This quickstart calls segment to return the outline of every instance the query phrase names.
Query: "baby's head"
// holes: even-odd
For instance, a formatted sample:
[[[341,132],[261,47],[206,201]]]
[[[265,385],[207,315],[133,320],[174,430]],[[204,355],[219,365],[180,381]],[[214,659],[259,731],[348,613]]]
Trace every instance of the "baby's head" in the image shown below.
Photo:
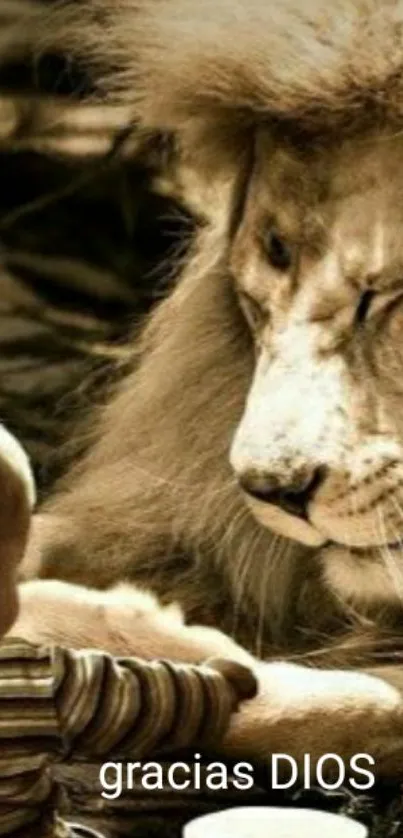
[[[17,586],[17,570],[24,553],[28,536],[31,513],[35,500],[35,485],[28,459],[20,444],[4,427],[0,425],[0,637],[10,628],[16,617],[18,609]]]

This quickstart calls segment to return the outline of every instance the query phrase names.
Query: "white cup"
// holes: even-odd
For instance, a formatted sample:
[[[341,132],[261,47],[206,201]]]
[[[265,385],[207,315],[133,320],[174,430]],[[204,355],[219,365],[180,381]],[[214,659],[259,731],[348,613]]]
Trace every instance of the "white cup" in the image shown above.
[[[183,833],[183,838],[367,838],[368,832],[365,826],[346,817],[316,810],[292,808],[262,807],[239,807],[202,816],[188,823],[185,827]]]

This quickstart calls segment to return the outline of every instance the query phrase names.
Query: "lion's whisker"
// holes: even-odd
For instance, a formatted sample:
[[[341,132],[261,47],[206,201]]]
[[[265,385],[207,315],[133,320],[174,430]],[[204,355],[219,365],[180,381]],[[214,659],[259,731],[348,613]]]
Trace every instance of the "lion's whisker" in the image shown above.
[[[261,534],[259,530],[252,540],[251,544],[246,543],[239,562],[240,568],[235,581],[234,603],[232,627],[232,635],[235,636],[238,626],[241,614],[241,605],[247,582],[249,573],[254,564],[255,554],[255,550],[261,539]]]
[[[394,586],[396,592],[400,600],[403,602],[403,575],[392,553],[387,544],[387,537],[384,517],[380,508],[377,509],[381,532],[384,538],[385,544],[384,548],[380,548],[380,555],[384,561],[387,572]]]
[[[279,549],[279,553],[276,557],[276,550],[280,540],[280,537],[276,535],[273,540],[270,550],[265,560],[264,571],[261,586],[261,590],[259,600],[259,604],[258,619],[256,641],[256,656],[260,659],[262,656],[265,620],[265,616],[267,593],[267,589],[270,577],[275,570],[279,556],[283,554],[284,550]]]

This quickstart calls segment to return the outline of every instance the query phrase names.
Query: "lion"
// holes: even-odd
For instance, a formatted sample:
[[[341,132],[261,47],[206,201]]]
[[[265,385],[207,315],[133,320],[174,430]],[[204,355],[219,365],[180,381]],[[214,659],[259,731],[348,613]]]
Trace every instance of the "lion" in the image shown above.
[[[133,352],[133,370],[95,422],[93,446],[37,516],[25,563],[25,576],[106,591],[123,582],[154,594],[163,608],[177,602],[186,621],[177,623],[178,639],[189,626],[217,632],[229,655],[245,655],[258,674],[262,692],[235,718],[226,743],[228,751],[262,757],[285,746],[301,763],[305,753],[334,752],[346,759],[359,750],[373,755],[379,775],[403,772],[402,624],[403,346],[402,166],[403,152],[403,10],[399,1],[353,0],[265,3],[260,0],[157,0],[125,0],[118,8],[104,0],[85,0],[77,11],[68,3],[46,14],[53,23],[43,36],[85,58],[108,96],[131,104],[134,121],[145,133],[166,132],[175,136],[184,192],[201,217],[197,235],[174,292],[157,307]],[[62,629],[69,636],[68,616]]]

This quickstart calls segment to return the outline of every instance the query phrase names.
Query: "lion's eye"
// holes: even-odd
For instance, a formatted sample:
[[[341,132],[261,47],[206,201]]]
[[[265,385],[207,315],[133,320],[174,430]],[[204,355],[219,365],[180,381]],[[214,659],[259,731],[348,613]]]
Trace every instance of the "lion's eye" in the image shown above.
[[[368,317],[373,301],[376,296],[376,292],[372,290],[368,290],[363,292],[360,298],[355,315],[355,325],[361,325],[365,323]]]
[[[264,314],[258,303],[248,294],[244,292],[239,292],[239,299],[240,305],[251,331],[255,333],[263,326],[264,320]]]
[[[270,263],[276,270],[284,272],[288,271],[292,265],[293,253],[290,245],[278,232],[274,227],[269,230],[264,238],[264,247],[266,255]]]

